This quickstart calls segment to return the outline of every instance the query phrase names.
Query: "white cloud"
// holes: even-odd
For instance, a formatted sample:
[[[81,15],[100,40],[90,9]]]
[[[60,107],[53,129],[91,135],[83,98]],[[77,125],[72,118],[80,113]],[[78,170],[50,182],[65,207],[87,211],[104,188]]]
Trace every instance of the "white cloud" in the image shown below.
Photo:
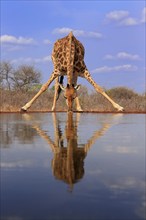
[[[36,41],[32,38],[26,38],[19,36],[21,37],[17,37],[10,35],[3,35],[1,36],[0,37],[0,43],[3,44],[8,44],[23,45],[32,45],[36,44]]]
[[[120,52],[117,54],[117,58],[122,59],[136,60],[140,60],[140,56],[137,54],[132,54],[125,52]]]
[[[34,58],[30,57],[24,58],[21,57],[21,58],[11,60],[11,63],[14,64],[20,64],[29,63],[27,64],[32,63],[30,64],[34,63],[32,64],[42,63],[51,62],[52,60],[51,59],[51,55],[48,55],[50,56],[46,56],[41,58]]]
[[[140,17],[142,18],[138,19],[140,18],[135,18],[128,15],[130,14],[129,11],[121,11],[123,10],[112,11],[106,14],[106,22],[110,22],[112,21],[121,26],[132,26],[140,24],[144,22],[146,22],[146,7],[144,7],[142,11]]]
[[[130,176],[128,177],[124,176],[126,177],[120,179],[120,178],[113,182],[109,182],[108,184],[111,189],[114,190],[123,190],[135,188],[140,188],[138,189],[143,191],[145,188],[145,181],[140,180],[136,180],[135,177]]]
[[[0,168],[9,168],[7,169],[16,168],[22,168],[26,167],[24,168],[28,167],[32,167],[34,162],[34,161],[29,160],[25,160],[23,161],[9,162],[1,162],[0,164]]]
[[[116,11],[112,11],[107,14],[106,15],[106,19],[112,21],[118,21],[128,16],[129,14],[129,12],[128,11],[118,10]]]
[[[125,52],[120,52],[118,53],[114,56],[110,54],[105,55],[104,59],[110,60],[113,59],[130,60],[134,60],[132,61],[136,60],[134,61],[139,60],[140,60],[140,56],[137,54],[132,54]]]
[[[31,58],[34,63],[41,63],[50,62],[51,60],[51,56],[44,56],[46,57],[38,58]]]
[[[53,34],[67,34],[72,31],[74,30],[70,28],[66,28],[64,27],[62,28],[57,28],[53,30]]]
[[[142,15],[141,22],[144,22],[142,23],[146,22],[146,7],[144,7],[144,9],[142,11]]]
[[[129,17],[125,19],[120,22],[119,24],[125,26],[130,26],[137,25],[139,23],[137,19],[130,17]]]
[[[46,56],[42,58],[43,63],[44,62],[48,62],[52,61],[51,56],[51,55],[47,56]]]
[[[100,38],[102,38],[102,34],[97,32],[85,32],[84,35],[86,36],[87,34],[87,37]]]
[[[74,35],[77,36],[85,37],[98,38],[102,38],[102,34],[98,32],[87,32],[83,30],[78,30],[65,27],[61,28],[57,28],[53,30],[53,33],[56,34],[67,34],[72,31],[73,31]]]
[[[92,73],[105,73],[112,72],[116,72],[125,71],[123,72],[131,71],[135,71],[137,70],[137,66],[129,64],[126,64],[124,65],[115,66],[111,67],[107,66],[99,67],[93,70]]]

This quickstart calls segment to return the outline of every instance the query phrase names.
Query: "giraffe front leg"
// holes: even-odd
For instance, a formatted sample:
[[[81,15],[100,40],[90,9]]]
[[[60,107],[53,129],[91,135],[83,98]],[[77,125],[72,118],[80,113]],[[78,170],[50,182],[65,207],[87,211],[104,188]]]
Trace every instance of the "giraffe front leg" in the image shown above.
[[[83,111],[80,104],[78,96],[75,98],[76,106],[77,111],[83,112]]]
[[[50,79],[44,84],[36,95],[27,103],[22,107],[21,106],[21,111],[27,111],[28,108],[30,108],[34,101],[45,91],[46,91],[49,86],[54,79],[58,76],[57,72],[53,72],[51,75]]]
[[[124,111],[124,108],[118,104],[113,101],[104,91],[100,86],[96,83],[95,82],[92,78],[90,74],[87,69],[86,69],[84,73],[83,72],[83,77],[87,79],[90,84],[93,85],[93,86],[97,92],[98,92],[104,96],[113,106],[113,107],[119,111]]]
[[[79,101],[78,94],[77,95],[75,99],[76,106],[76,110],[80,112],[83,112],[82,108]],[[81,88],[80,87],[79,85],[77,86],[77,82],[78,74],[76,71],[73,76],[73,84],[75,85],[75,89],[77,87],[77,90]]]

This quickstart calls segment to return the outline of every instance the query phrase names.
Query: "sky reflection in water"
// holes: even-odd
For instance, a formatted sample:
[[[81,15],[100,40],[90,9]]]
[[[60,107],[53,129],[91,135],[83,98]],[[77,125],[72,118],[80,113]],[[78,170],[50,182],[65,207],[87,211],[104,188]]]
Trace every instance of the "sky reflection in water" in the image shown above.
[[[71,219],[84,220],[88,219],[129,220],[134,220],[145,219],[145,206],[146,206],[145,193],[145,115],[102,114],[82,114],[76,113],[72,114],[62,113],[46,113],[40,114],[0,114],[1,128],[1,213],[1,220],[19,220],[23,219],[27,220],[31,219],[40,220]]]

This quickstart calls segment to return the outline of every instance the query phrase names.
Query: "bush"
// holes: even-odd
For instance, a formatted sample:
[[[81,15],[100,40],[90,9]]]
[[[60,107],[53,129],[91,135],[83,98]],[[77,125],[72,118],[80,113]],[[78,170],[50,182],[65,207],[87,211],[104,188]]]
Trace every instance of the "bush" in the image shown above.
[[[132,90],[125,87],[115,87],[117,88],[113,88],[111,89],[106,91],[106,92],[110,97],[118,99],[123,99],[123,98],[127,100],[128,99],[132,99],[130,98],[136,97],[139,95]]]
[[[125,108],[125,111],[135,112],[133,111],[141,112],[145,112],[146,110],[145,94],[141,95],[127,88],[123,87],[118,87],[120,88],[114,88],[106,91],[109,96],[116,102]],[[20,108],[26,103],[35,95],[37,91],[35,90],[29,90],[28,92],[24,91],[20,91],[18,92],[17,90],[11,91],[5,89],[1,89],[0,91],[1,103],[1,112],[7,112],[20,111]],[[81,87],[81,89],[79,93],[79,98],[81,106],[84,111],[116,111],[113,107],[109,101],[100,94],[96,92],[91,93],[93,94],[88,94],[88,91],[86,87]],[[53,89],[49,89],[41,95],[34,103],[31,107],[29,111],[51,111],[52,105],[53,103],[54,93]],[[56,110],[61,111],[67,110],[67,108],[64,97],[62,92],[61,94],[58,101],[57,100]],[[76,109],[74,103],[74,110]]]

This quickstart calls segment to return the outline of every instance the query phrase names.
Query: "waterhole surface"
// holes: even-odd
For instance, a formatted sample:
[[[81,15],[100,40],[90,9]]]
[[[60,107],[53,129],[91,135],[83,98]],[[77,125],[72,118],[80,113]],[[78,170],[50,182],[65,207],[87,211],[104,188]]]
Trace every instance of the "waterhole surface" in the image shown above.
[[[0,114],[1,155],[0,162],[1,168],[0,176],[1,186],[0,190],[1,206],[1,220],[96,220],[136,220],[145,219],[145,210],[146,206],[145,193],[145,114],[112,114],[68,113],[52,113]]]

